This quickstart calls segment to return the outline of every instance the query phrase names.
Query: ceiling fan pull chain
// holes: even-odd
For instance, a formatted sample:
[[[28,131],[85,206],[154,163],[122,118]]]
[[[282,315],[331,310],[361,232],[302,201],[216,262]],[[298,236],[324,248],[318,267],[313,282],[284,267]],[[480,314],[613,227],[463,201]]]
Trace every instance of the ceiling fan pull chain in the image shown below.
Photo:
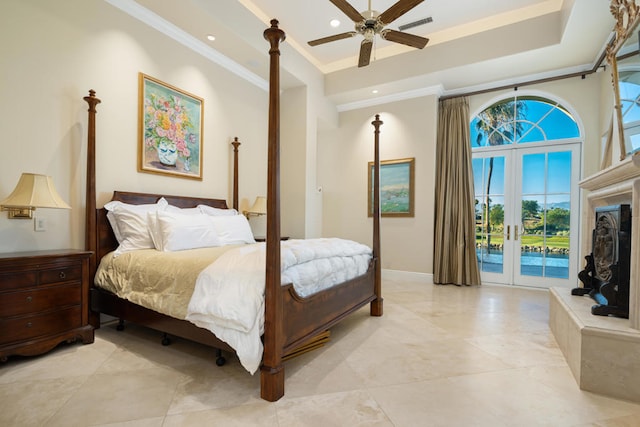
[[[377,55],[377,38],[374,37],[373,44],[373,58],[374,62],[375,62],[377,58],[376,53]],[[372,0],[368,0],[370,1]]]

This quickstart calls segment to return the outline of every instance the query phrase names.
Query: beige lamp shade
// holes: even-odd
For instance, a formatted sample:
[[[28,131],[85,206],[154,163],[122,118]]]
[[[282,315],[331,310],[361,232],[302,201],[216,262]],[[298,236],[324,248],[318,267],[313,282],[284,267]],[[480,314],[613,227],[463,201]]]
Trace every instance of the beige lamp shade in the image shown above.
[[[262,196],[258,196],[254,202],[253,206],[247,211],[251,214],[258,215],[263,215],[267,213],[266,197]]]
[[[23,173],[18,183],[12,193],[5,199],[0,202],[0,207],[4,209],[26,209],[33,210],[36,208],[47,208],[72,209],[60,196],[55,188],[51,177],[45,175],[29,173]]]

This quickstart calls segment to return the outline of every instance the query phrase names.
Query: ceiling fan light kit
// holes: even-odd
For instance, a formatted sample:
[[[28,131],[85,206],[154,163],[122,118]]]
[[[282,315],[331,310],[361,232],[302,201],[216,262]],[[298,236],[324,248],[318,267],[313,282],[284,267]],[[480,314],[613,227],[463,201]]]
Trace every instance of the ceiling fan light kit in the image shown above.
[[[380,37],[388,41],[398,43],[420,49],[425,47],[430,39],[400,31],[384,28],[425,0],[399,0],[385,11],[381,13],[372,9],[370,0],[368,10],[360,13],[345,0],[329,0],[354,22],[356,30],[314,40],[307,42],[311,47],[335,41],[353,37],[359,34],[364,38],[361,44],[358,63],[358,67],[369,65],[375,35],[380,35]],[[432,18],[426,18],[424,23],[432,22]],[[412,23],[406,25],[416,26],[421,24]]]

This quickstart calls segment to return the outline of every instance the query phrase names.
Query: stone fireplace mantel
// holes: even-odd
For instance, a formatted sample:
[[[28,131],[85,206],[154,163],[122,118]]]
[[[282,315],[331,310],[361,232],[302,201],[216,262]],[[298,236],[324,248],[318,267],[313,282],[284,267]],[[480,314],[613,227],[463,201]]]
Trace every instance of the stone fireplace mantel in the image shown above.
[[[567,288],[550,288],[550,312],[549,325],[580,388],[609,396],[640,402],[640,306],[640,269],[637,261],[640,254],[640,152],[635,154],[581,181],[580,188],[588,192],[584,198],[581,247],[581,258],[591,253],[591,235],[595,222],[595,211],[597,207],[628,203],[631,207],[631,251],[629,319],[592,315],[590,309],[596,302],[587,296],[572,296]]]
[[[589,191],[583,224],[581,252],[583,256],[590,253],[591,237],[591,229],[595,221],[595,207],[626,203],[631,204],[632,226],[630,288],[629,315],[629,324],[632,328],[640,330],[640,272],[636,261],[640,252],[640,151],[622,161],[579,182],[581,188]]]
[[[580,183],[581,188],[592,191],[601,189],[638,178],[640,177],[640,152],[638,152],[633,155],[628,157],[624,160],[601,171],[587,178],[583,179]]]

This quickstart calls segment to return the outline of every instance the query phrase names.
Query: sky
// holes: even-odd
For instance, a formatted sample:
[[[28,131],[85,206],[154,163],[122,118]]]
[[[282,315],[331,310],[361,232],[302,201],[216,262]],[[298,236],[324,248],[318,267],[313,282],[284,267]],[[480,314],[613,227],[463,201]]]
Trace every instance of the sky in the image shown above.
[[[490,193],[494,204],[504,199],[505,161],[507,156],[515,158],[521,165],[515,166],[514,170],[522,170],[522,176],[520,180],[522,199],[536,199],[543,208],[545,200],[550,206],[560,204],[568,204],[569,200],[572,156],[570,151],[543,152],[515,155],[509,154],[515,150],[510,150],[506,152],[497,153],[494,157]],[[521,99],[526,105],[521,121],[523,129],[514,148],[534,149],[537,141],[562,140],[579,137],[579,128],[567,110],[558,105],[533,99]],[[475,193],[477,198],[485,193],[490,161],[487,157],[473,159]],[[472,147],[477,147],[478,132],[476,128],[477,117],[471,122],[471,135]],[[488,146],[486,136],[479,145]]]

